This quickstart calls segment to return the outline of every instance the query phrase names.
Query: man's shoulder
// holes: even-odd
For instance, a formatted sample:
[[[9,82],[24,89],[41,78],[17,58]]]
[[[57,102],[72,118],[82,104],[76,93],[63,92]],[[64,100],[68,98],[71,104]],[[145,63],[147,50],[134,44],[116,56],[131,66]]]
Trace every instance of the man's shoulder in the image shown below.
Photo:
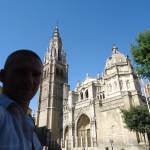
[[[6,108],[1,105],[0,106],[0,119],[1,125],[2,123],[6,117],[7,113],[7,112]]]
[[[0,113],[6,113],[7,111],[7,110],[4,106],[0,104]]]
[[[8,97],[8,96],[4,94],[0,94],[0,106],[2,106],[6,108],[10,106],[8,105],[12,105],[10,104],[14,103],[14,101]]]

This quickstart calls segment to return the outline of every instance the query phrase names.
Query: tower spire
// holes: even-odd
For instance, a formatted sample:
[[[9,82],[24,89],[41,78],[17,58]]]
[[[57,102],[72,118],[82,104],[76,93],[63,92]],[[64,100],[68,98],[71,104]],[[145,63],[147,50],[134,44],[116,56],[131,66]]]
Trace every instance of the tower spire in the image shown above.
[[[59,39],[59,32],[58,25],[56,25],[53,33],[53,37],[58,37]]]
[[[62,42],[61,38],[59,34],[59,30],[58,25],[56,25],[53,31],[53,35],[51,40],[50,41],[48,49],[48,54],[47,54],[45,59],[46,61],[44,62],[48,62],[47,60],[53,59],[54,61],[54,59],[63,63],[65,63],[66,59],[66,57],[65,53],[63,49]]]
[[[48,132],[47,134],[49,138],[45,141],[48,144],[52,143],[61,139],[62,131],[63,117],[62,119],[63,109],[63,104],[64,90],[63,86],[64,84],[68,84],[68,65],[66,62],[66,56],[62,46],[61,36],[60,38],[59,33],[58,26],[55,26],[54,30],[53,31],[52,40],[51,38],[50,43],[47,52],[46,51],[45,61],[43,65],[43,76],[42,81],[40,86],[40,90],[39,103],[37,119],[37,126],[40,127],[46,127]]]

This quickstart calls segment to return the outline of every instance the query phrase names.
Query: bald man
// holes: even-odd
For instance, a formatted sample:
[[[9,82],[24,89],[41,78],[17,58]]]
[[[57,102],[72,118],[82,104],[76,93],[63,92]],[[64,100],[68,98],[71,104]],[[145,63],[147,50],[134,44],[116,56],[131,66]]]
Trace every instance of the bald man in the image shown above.
[[[42,62],[39,56],[34,52],[30,50],[18,50],[9,55],[7,59],[3,69],[0,71],[0,81],[2,82],[3,86],[3,91],[1,95],[0,93],[0,150],[41,150],[42,148],[38,139],[34,131],[34,123],[33,123],[31,118],[27,115],[27,111],[29,106],[30,101],[37,91],[39,86],[42,73]]]

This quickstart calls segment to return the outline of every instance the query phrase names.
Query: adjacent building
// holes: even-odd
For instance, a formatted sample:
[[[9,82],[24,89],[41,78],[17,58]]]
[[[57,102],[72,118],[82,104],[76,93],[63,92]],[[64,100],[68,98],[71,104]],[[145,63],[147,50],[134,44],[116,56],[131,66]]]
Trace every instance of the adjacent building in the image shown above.
[[[43,77],[40,89],[39,104],[38,108],[37,123],[37,127],[47,127],[49,134],[46,139],[51,141],[55,140],[59,142],[64,150],[83,150],[83,148],[87,150],[142,150],[143,146],[143,137],[138,133],[131,132],[126,128],[122,118],[121,109],[128,109],[133,106],[140,105],[142,102],[141,89],[138,78],[128,57],[121,53],[116,46],[113,46],[112,50],[110,50],[110,56],[106,61],[103,75],[101,77],[99,74],[95,77],[91,77],[87,74],[84,81],[78,83],[74,91],[71,91],[68,82],[68,65],[66,61],[66,55],[63,49],[62,42],[59,33],[58,26],[55,29],[46,54],[43,66]]]

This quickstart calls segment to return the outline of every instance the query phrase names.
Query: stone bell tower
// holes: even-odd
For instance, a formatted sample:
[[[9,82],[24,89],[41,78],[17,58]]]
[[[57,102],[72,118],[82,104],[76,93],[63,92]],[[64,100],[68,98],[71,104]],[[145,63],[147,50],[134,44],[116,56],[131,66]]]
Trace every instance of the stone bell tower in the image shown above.
[[[59,34],[59,30],[57,26],[56,26],[54,30],[52,39],[51,40],[44,59],[43,70],[43,76],[42,81],[40,87],[40,92],[38,109],[37,118],[37,126],[40,127],[46,127],[50,132],[51,140],[55,140],[55,141],[61,138],[62,127],[63,107],[63,85],[64,83],[68,83],[68,65],[66,62],[66,55],[63,49],[62,45],[62,41]]]

